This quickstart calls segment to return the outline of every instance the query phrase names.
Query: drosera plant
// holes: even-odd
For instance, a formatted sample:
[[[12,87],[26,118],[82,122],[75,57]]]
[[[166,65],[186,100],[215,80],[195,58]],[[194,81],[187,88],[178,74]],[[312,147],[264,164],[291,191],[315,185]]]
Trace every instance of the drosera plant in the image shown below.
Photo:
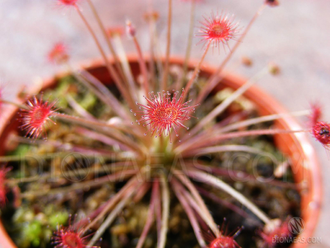
[[[67,51],[67,47],[61,42],[59,42],[55,44],[48,54],[48,60],[51,62],[59,64],[66,63],[69,58],[68,52]]]
[[[282,221],[278,219],[274,219],[269,225],[265,226],[264,230],[260,231],[260,235],[262,238],[266,247],[275,247],[277,242],[282,239],[293,236],[292,235],[292,234],[289,230],[288,219],[283,221]]]
[[[85,220],[84,220],[77,222],[76,221],[76,216],[75,216],[72,221],[72,216],[69,216],[69,226],[67,227],[63,227],[62,225],[58,225],[55,233],[53,237],[52,236],[53,241],[53,245],[55,245],[55,248],[71,247],[82,248],[86,247],[87,248],[94,248],[97,246],[87,246],[89,234],[84,234],[83,229],[82,225],[83,225],[89,222]]]
[[[209,230],[206,236],[206,239],[209,239],[210,242],[209,247],[212,248],[231,247],[238,248],[240,247],[236,241],[235,242],[235,237],[237,237],[242,229],[242,227],[237,229],[233,234],[229,234],[227,233],[228,231],[226,226],[225,228],[225,223],[226,219],[224,219],[220,231],[220,236],[217,237]]]
[[[50,118],[55,111],[54,106],[57,103],[53,103],[43,102],[43,100],[37,100],[39,99],[35,96],[33,100],[28,101],[28,106],[30,106],[26,109],[22,109],[22,111],[26,113],[22,113],[22,120],[24,124],[20,127],[25,130],[30,137],[36,138],[40,136],[44,133],[44,129],[48,123],[53,121]],[[53,124],[55,124],[54,121]]]
[[[158,92],[157,95],[151,93],[149,98],[145,97],[148,105],[145,105],[138,103],[137,104],[142,111],[140,111],[141,115],[142,115],[141,120],[137,123],[143,122],[148,126],[152,134],[156,134],[155,137],[160,136],[167,136],[171,137],[170,133],[173,129],[177,138],[179,136],[177,128],[184,128],[188,130],[190,129],[183,124],[183,122],[191,119],[191,113],[195,111],[195,106],[189,106],[190,100],[184,103],[183,102],[183,95],[181,95],[177,98],[179,92],[175,91],[172,95],[169,91],[165,92]]]
[[[23,231],[18,225],[29,221],[38,224],[38,234],[34,233],[33,240],[26,239],[17,241],[19,247],[46,246],[50,241],[41,228],[47,226],[55,232],[52,239],[54,247],[92,247],[96,245],[107,247],[152,247],[195,246],[215,248],[255,247],[253,240],[239,238],[244,236],[259,235],[258,245],[276,247],[276,242],[272,243],[274,235],[288,236],[286,217],[291,214],[290,205],[299,205],[299,200],[290,200],[283,196],[283,190],[299,199],[298,187],[291,182],[278,180],[260,181],[251,175],[252,162],[235,162],[236,170],[224,167],[228,154],[238,155],[244,153],[263,157],[262,162],[257,164],[263,170],[289,163],[278,150],[265,136],[303,132],[309,132],[326,147],[330,143],[329,124],[320,121],[320,108],[313,107],[312,127],[304,130],[287,130],[271,128],[270,122],[289,116],[306,116],[310,114],[309,110],[299,111],[294,113],[257,116],[249,101],[242,96],[255,83],[270,72],[274,74],[278,71],[276,66],[266,67],[236,90],[214,90],[224,76],[223,69],[245,37],[255,20],[267,6],[273,7],[278,5],[277,1],[265,0],[244,30],[225,14],[212,13],[201,21],[198,33],[204,44],[204,50],[200,60],[194,67],[189,66],[192,32],[189,36],[185,61],[179,69],[170,61],[170,46],[172,22],[172,0],[168,0],[167,43],[164,60],[158,56],[155,46],[157,35],[155,24],[159,17],[154,11],[148,12],[145,18],[150,28],[150,56],[145,58],[136,35],[137,30],[130,21],[126,21],[126,30],[136,48],[138,75],[133,74],[128,59],[121,45],[121,32],[116,29],[107,29],[103,24],[91,0],[86,0],[101,30],[112,59],[110,60],[102,44],[79,5],[83,0],[57,0],[58,4],[75,9],[86,26],[100,53],[113,84],[107,86],[88,70],[71,71],[68,76],[61,78],[54,89],[49,89],[39,96],[24,95],[25,104],[16,103],[1,99],[0,103],[16,105],[20,108],[20,118],[23,135],[13,133],[8,139],[18,145],[5,156],[0,157],[0,161],[9,165],[0,170],[0,202],[4,204],[9,188],[15,193],[15,204],[9,199],[3,211],[15,205],[18,233]],[[219,49],[222,45],[231,48],[213,75],[207,77],[199,76],[202,64],[209,49]],[[54,219],[43,212],[50,205],[59,216],[64,211],[84,213],[86,221],[64,225],[69,218],[61,218],[57,231],[48,221]],[[58,63],[69,64],[69,57],[63,43],[57,43],[48,55],[49,59]],[[239,235],[227,235],[226,231],[218,228],[217,223],[224,217],[219,215],[226,213],[229,226],[247,226]],[[263,197],[279,202],[277,208],[254,199],[254,189],[264,189]],[[233,180],[232,175],[241,175],[248,179],[245,189]],[[196,0],[191,0],[191,27],[193,27]],[[287,169],[278,177],[289,177],[293,174]],[[174,66],[181,77],[172,70]],[[29,210],[29,218],[23,214]],[[292,213],[299,215],[297,208]],[[210,234],[205,236],[203,230]]]

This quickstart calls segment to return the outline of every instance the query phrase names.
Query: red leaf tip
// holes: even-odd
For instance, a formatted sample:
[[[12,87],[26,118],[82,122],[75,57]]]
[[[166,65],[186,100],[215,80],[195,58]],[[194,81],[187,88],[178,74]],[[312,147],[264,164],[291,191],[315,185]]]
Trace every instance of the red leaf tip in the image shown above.
[[[54,107],[55,103],[53,103],[43,102],[42,100],[38,100],[35,96],[34,99],[28,101],[29,108],[27,109],[23,109],[22,120],[23,118],[23,124],[21,127],[22,129],[27,130],[28,135],[32,137],[32,138],[36,138],[40,136],[44,131],[45,125],[50,122],[56,123],[50,119],[50,118],[55,111]]]
[[[58,0],[59,5],[60,4],[67,5],[75,6],[78,1],[79,0]]]
[[[283,221],[283,222],[279,219],[272,219],[271,222],[266,225],[265,224],[264,230],[259,232],[259,234],[263,240],[264,244],[268,246],[269,247],[275,247],[280,238],[290,237],[291,235],[288,225],[288,220]]]
[[[61,226],[62,225],[58,226],[57,230],[52,238],[55,248],[96,248],[96,246],[89,246],[87,245],[88,241],[88,239],[90,235],[85,235],[85,233],[83,227],[83,222],[79,222],[75,223],[75,217],[73,221],[72,222],[72,218],[70,215],[69,222],[69,226],[65,227]]]
[[[228,45],[228,41],[235,38],[237,33],[237,24],[234,24],[232,20],[226,15],[222,14],[221,15],[212,13],[213,14],[209,17],[204,17],[204,21],[201,22],[202,26],[200,28],[198,36],[203,37],[202,42],[203,40],[208,43],[210,42],[213,46],[214,47],[219,47],[221,43],[223,46]]]
[[[152,134],[157,134],[160,136],[164,134],[165,136],[169,135],[172,129],[173,129],[177,137],[178,135],[176,128],[182,127],[188,130],[190,129],[184,125],[183,122],[191,118],[191,113],[194,112],[195,108],[198,105],[192,106],[187,105],[192,101],[183,102],[183,93],[177,98],[178,93],[180,92],[176,91],[172,94],[169,92],[162,91],[155,94],[152,92],[150,93],[150,97],[145,97],[147,104],[145,105],[138,103],[139,109],[143,109],[142,114],[142,118],[136,122],[140,123],[142,121],[148,126],[150,127]]]
[[[315,138],[321,143],[325,146],[328,147],[329,147],[330,143],[330,124],[325,122],[320,121],[316,123],[315,124],[312,129],[312,133]]]
[[[60,42],[54,45],[48,54],[48,57],[49,61],[59,64],[64,63],[69,59],[69,55],[68,55],[66,46],[62,43]]]
[[[318,103],[312,103],[311,106],[311,113],[309,117],[310,121],[310,125],[313,126],[321,119],[322,115],[322,108],[320,104]]]

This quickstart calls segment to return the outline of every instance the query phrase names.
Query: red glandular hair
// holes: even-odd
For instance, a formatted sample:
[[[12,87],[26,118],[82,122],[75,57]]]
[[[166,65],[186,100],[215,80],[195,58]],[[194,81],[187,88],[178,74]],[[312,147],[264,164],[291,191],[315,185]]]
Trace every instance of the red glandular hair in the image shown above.
[[[182,93],[178,99],[177,96],[179,92],[177,91],[172,94],[169,91],[155,94],[152,91],[150,94],[150,98],[145,97],[147,104],[145,105],[137,103],[137,104],[142,111],[142,118],[137,122],[144,122],[148,126],[153,135],[155,134],[160,136],[164,135],[168,136],[173,128],[174,131],[177,137],[178,136],[177,129],[181,127],[188,129],[190,129],[184,125],[183,122],[191,118],[191,113],[194,112],[196,106],[190,106],[188,105],[191,101],[184,102],[183,95]]]
[[[204,21],[201,22],[202,26],[200,28],[198,36],[202,37],[202,41],[206,43],[211,43],[213,47],[218,47],[218,49],[222,43],[223,46],[228,45],[228,41],[235,38],[237,33],[237,25],[233,23],[233,21],[226,15],[222,15],[211,13],[213,14],[209,17],[204,17]]]
[[[312,133],[315,138],[327,148],[329,148],[330,144],[330,124],[325,122],[320,121],[316,123],[315,124],[312,129]]]
[[[35,99],[28,101],[29,108],[27,109],[23,109],[22,112],[22,118],[23,124],[21,128],[27,131],[27,135],[33,138],[36,138],[45,132],[44,131],[45,125],[50,122],[55,123],[50,118],[55,111],[54,107],[55,103],[52,103],[44,102],[36,97],[33,98]]]

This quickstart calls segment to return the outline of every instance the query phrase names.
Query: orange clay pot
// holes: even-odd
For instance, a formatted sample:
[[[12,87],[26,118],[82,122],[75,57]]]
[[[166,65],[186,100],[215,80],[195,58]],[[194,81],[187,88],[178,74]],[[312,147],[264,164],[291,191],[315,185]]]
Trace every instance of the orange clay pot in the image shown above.
[[[306,186],[306,190],[301,193],[301,211],[304,224],[304,229],[298,238],[306,241],[294,243],[291,248],[303,248],[308,246],[307,240],[312,237],[318,221],[322,200],[322,189],[320,169],[314,149],[309,141],[306,133],[297,133],[295,134],[277,134],[274,138],[276,144],[279,149],[291,159],[294,179],[297,184]],[[287,111],[275,100],[256,86],[253,86],[247,90],[244,96],[253,102],[261,115],[267,115],[279,113],[286,113]],[[6,139],[10,131],[17,130],[19,126],[18,120],[17,107],[6,105],[1,115],[0,124],[0,155],[4,154]],[[97,60],[90,63],[84,64],[83,68],[87,68],[88,71],[105,84],[111,84],[113,83],[106,69],[102,60]],[[233,74],[226,73],[222,83],[218,85],[218,89],[225,87],[229,87],[235,89],[239,88],[246,80]],[[295,130],[299,130],[303,129],[293,117],[288,116],[275,122],[276,128]],[[59,78],[67,74],[60,74],[48,80],[45,80],[41,86],[28,89],[27,93],[31,96],[46,88],[54,86]],[[16,248],[4,229],[0,221],[0,248]],[[200,71],[200,76],[208,77],[214,72],[216,68],[208,64],[204,63]],[[137,75],[139,71],[138,61],[136,56],[129,56],[129,60],[133,75]],[[183,59],[179,58],[171,58],[171,64],[183,65]],[[189,66],[193,69],[197,62],[192,61]],[[17,102],[25,102],[21,98]]]

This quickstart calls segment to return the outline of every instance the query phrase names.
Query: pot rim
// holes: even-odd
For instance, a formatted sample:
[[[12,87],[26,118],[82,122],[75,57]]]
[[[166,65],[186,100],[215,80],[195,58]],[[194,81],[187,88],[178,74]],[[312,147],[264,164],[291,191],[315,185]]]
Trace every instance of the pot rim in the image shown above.
[[[302,200],[301,209],[302,215],[304,222],[304,228],[297,238],[307,241],[305,243],[297,242],[290,247],[295,248],[302,248],[308,245],[307,240],[312,237],[317,225],[321,207],[323,201],[322,196],[323,192],[322,187],[322,180],[319,163],[317,159],[316,153],[307,136],[306,133],[294,133],[289,135],[294,141],[294,145],[299,149],[299,155],[303,155],[299,159],[303,164],[303,173],[307,173],[305,180],[309,180],[308,186],[309,186],[307,195],[301,195]],[[267,93],[253,84],[243,95],[256,103],[257,107],[261,104],[268,109],[268,113],[288,113],[288,111],[277,101]],[[42,85],[34,85],[26,91],[28,96],[32,96],[37,92],[49,87],[55,83],[56,79],[71,74],[68,72],[62,72],[42,81]],[[8,124],[8,120],[13,119],[18,108],[11,105],[7,105],[3,112],[0,121],[0,134],[4,132],[5,128]],[[293,117],[289,115],[276,121],[279,122],[282,127],[293,130],[301,130],[301,126]],[[224,74],[224,81],[228,83],[232,83],[234,89],[238,87],[247,80],[240,76],[226,71]],[[3,227],[0,220],[0,239],[4,247],[17,248],[14,244]],[[103,59],[95,59],[81,64],[83,65],[79,68],[85,68],[93,69],[104,65]],[[203,62],[200,71],[210,74],[216,70],[216,67],[206,62]],[[179,56],[170,56],[170,64],[174,64],[183,65],[184,59]],[[198,64],[199,60],[191,59],[188,64],[188,68],[193,68]],[[131,63],[138,60],[138,55],[127,55],[128,61]],[[17,97],[15,102],[22,103],[26,101]],[[114,63],[111,57],[109,62]],[[303,207],[304,201],[306,206]]]

